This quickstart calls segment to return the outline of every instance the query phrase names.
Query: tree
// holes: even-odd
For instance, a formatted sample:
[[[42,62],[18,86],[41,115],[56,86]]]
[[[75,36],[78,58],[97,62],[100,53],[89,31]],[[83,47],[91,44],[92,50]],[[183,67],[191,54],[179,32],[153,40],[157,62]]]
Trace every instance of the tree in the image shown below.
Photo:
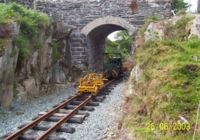
[[[116,38],[116,41],[112,41],[108,39],[106,41],[106,47],[105,52],[109,54],[118,53],[120,53],[122,57],[122,59],[124,59],[130,54],[131,50],[132,38],[127,31],[122,31],[118,32],[115,38]]]
[[[176,11],[174,12],[182,11],[186,11],[189,6],[188,3],[185,3],[184,0],[172,0],[172,10]]]

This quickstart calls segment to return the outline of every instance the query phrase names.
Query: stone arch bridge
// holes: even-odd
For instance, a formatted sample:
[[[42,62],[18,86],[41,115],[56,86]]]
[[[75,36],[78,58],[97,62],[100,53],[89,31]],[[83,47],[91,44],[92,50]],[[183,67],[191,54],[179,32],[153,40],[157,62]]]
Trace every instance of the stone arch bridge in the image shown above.
[[[73,28],[73,32],[71,34],[69,43],[71,52],[71,64],[82,69],[93,70],[98,71],[102,70],[103,66],[103,56],[105,45],[105,40],[107,36],[111,33],[115,31],[122,30],[128,30],[133,36],[133,40],[136,32],[139,26],[143,24],[146,17],[152,16],[158,16],[162,18],[170,16],[170,5],[169,0],[137,0],[138,6],[138,10],[133,14],[131,7],[132,0],[34,0],[16,0],[32,8],[35,8],[40,11],[44,12],[58,20],[61,20],[67,27]]]

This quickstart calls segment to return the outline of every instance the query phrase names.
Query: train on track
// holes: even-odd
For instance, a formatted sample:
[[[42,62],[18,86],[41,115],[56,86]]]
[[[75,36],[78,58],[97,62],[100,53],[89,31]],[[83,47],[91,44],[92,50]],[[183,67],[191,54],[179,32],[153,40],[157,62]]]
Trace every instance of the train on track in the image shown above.
[[[18,130],[14,133],[8,133],[7,135],[3,136],[4,140],[41,140],[47,139],[60,140],[64,139],[57,136],[50,135],[57,131],[58,132],[75,133],[75,128],[68,126],[66,127],[62,124],[66,123],[82,123],[87,116],[87,113],[79,111],[82,109],[84,110],[91,111],[95,109],[90,106],[97,106],[100,104],[97,102],[102,102],[105,97],[103,89],[107,90],[110,85],[117,81],[115,79],[120,77],[122,73],[122,62],[120,57],[111,57],[107,60],[105,64],[103,73],[99,74],[95,73],[91,73],[86,75],[80,79],[78,90],[78,94],[74,96],[70,97],[59,104],[55,106],[51,109],[44,112],[40,112],[38,116],[31,122],[27,124],[20,126]],[[52,123],[49,125],[43,125],[43,122],[48,122],[48,121]],[[28,131],[34,129],[34,134],[28,132]],[[42,133],[39,132],[42,131]]]
[[[88,93],[94,95],[96,95],[100,89],[104,86],[106,82],[111,80],[116,79],[121,77],[123,73],[122,66],[122,59],[120,54],[119,53],[115,54],[117,53],[113,54],[105,54],[106,57],[105,60],[104,66],[103,73],[99,74],[95,73],[91,73],[84,76],[85,77],[80,78],[78,89],[78,93],[80,94],[84,94]]]
[[[123,74],[122,61],[122,57],[120,53],[115,53],[111,54],[105,53],[105,60],[103,72],[103,76],[109,80],[120,78]]]

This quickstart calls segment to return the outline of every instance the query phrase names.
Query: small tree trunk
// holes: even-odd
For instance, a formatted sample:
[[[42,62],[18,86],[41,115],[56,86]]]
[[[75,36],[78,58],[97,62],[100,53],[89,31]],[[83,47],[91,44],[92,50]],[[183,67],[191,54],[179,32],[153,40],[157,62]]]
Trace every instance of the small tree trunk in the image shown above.
[[[197,5],[197,12],[200,13],[200,0],[198,0]]]
[[[34,0],[33,3],[33,9],[36,10],[37,10],[37,4],[36,0]]]

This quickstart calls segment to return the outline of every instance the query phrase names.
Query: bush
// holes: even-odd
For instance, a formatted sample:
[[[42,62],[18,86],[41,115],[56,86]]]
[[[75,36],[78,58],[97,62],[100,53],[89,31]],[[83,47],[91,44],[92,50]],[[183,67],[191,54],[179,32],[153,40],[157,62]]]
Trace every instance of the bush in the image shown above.
[[[32,47],[36,49],[40,48],[42,46],[40,37],[41,33],[45,31],[45,27],[46,28],[50,25],[50,21],[47,15],[33,10],[28,9],[25,7],[21,5],[14,3],[10,3],[12,4],[0,4],[0,24],[4,24],[15,21],[20,23],[20,32],[19,36],[15,39],[14,43],[16,44],[19,49],[19,57],[22,58],[26,57],[28,54],[31,48]]]
[[[12,5],[2,4],[0,4],[0,24],[4,24],[14,21],[12,20],[17,21],[21,20],[20,19],[20,15],[14,12],[12,8]]]
[[[189,23],[194,17],[188,16],[185,16],[181,17],[174,25],[172,22],[168,22],[166,25],[164,32],[164,38],[168,40],[181,40],[179,41],[187,40],[189,33],[187,29],[187,27]]]
[[[183,1],[185,0],[172,0],[172,8],[175,12],[182,11],[186,11],[186,10],[188,6],[188,4]]]
[[[18,35],[20,36],[16,37],[14,42],[15,44],[19,49],[19,58],[22,59],[26,57],[27,55],[28,57],[29,52],[28,45],[29,47],[29,42],[28,38],[22,35]]]

